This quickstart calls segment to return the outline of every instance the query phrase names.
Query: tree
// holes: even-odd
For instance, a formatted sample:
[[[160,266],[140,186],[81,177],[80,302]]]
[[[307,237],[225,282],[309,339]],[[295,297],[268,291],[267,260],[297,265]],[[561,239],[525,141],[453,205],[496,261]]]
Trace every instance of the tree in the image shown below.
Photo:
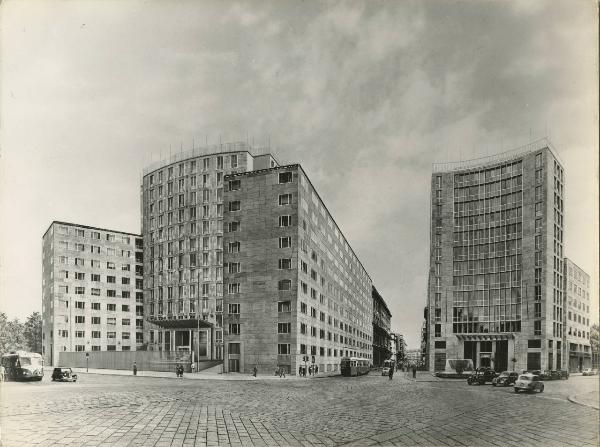
[[[6,315],[6,314],[0,311],[0,356],[14,350],[28,350],[27,341],[24,335],[24,328],[17,318],[9,322]]]
[[[33,312],[27,319],[23,326],[23,333],[26,342],[28,346],[28,350],[31,352],[42,353],[42,321],[41,316],[39,312]]]
[[[597,324],[593,324],[590,330],[590,340],[591,348],[593,352],[599,352],[600,350],[600,326]]]

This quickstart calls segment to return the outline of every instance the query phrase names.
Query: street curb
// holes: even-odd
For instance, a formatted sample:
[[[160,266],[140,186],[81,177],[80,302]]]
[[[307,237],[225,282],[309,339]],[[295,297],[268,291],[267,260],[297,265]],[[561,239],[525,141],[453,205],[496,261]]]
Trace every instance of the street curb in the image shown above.
[[[577,400],[576,395],[572,395],[567,398],[570,402],[586,407],[592,408],[596,410],[600,410],[600,407],[581,402],[582,401]]]

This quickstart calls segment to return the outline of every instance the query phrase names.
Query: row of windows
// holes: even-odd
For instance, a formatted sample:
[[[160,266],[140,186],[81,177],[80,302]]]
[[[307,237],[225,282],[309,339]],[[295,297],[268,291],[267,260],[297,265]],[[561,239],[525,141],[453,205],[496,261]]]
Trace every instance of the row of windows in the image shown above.
[[[86,267],[86,259],[81,258],[77,258],[77,257],[73,259],[73,264],[71,264],[69,257],[65,256],[58,256],[58,263],[62,265],[73,265],[81,267]],[[92,268],[101,268],[102,264],[106,266],[106,269],[115,270],[117,265],[113,262],[100,263],[102,262],[99,260],[93,259],[91,260],[87,260]],[[126,271],[130,271],[130,264],[121,264],[121,270]],[[140,274],[143,273],[142,266],[138,270],[138,266],[136,266],[136,274]],[[136,255],[136,262],[142,262],[142,260],[138,260]]]
[[[77,237],[86,237],[86,230],[78,228],[70,228],[67,226],[59,225],[57,231],[58,234],[62,235],[66,235],[73,234]],[[110,233],[105,233],[104,239],[109,242],[113,242],[127,244],[131,244],[131,237],[126,235],[117,235]],[[87,232],[87,237],[96,240],[101,240],[101,233],[98,231],[91,230]],[[142,242],[141,238],[135,238],[136,246],[141,246]]]
[[[111,311],[113,312],[117,311],[117,304],[111,303],[106,303],[105,305],[107,311]],[[75,301],[74,307],[77,309],[86,309],[86,302],[79,301]],[[92,310],[101,310],[101,303],[97,302],[89,303]],[[130,312],[130,305],[121,305],[121,312]],[[137,305],[136,310],[138,312],[142,312],[142,307]],[[68,301],[64,301],[66,307],[68,307]]]
[[[86,317],[82,315],[75,315],[75,324],[85,324]],[[106,324],[110,326],[116,325],[118,321],[116,317],[106,317]],[[91,318],[91,325],[101,325],[101,317],[93,316]],[[131,320],[129,319],[121,319],[121,326],[131,326]],[[60,314],[57,318],[64,321],[57,321],[67,323],[69,319],[67,315],[61,316]],[[142,320],[136,320],[136,327],[139,327],[143,325]],[[64,316],[64,319],[59,318]]]
[[[477,185],[458,188],[454,188],[454,196],[455,200],[462,201],[461,199],[473,200],[479,198],[489,198],[503,194],[507,194],[507,191],[516,188],[520,188],[522,184],[522,176],[518,174],[518,176],[506,178],[500,181],[496,181]],[[440,193],[437,197],[441,197]]]
[[[589,318],[585,318],[584,316],[569,311],[568,314],[568,320],[571,321],[571,320],[575,322],[589,326]]]
[[[74,295],[82,295],[86,294],[86,287],[74,287]],[[58,293],[65,294],[69,293],[69,286],[59,285],[58,288]],[[101,289],[97,288],[91,288],[89,292],[91,296],[101,296]],[[106,294],[107,297],[117,297],[117,290],[107,289]],[[122,290],[124,291],[120,291],[121,295],[120,298],[131,298],[131,292],[126,290]]]
[[[86,348],[85,345],[75,345],[75,351],[80,352],[85,352]],[[117,346],[115,345],[106,345],[106,351],[117,351]],[[101,351],[101,346],[96,345],[92,345],[91,347],[91,351]],[[121,351],[130,351],[132,347],[125,345],[121,347]],[[137,338],[136,343],[142,343],[143,341],[142,339],[138,339]],[[66,351],[66,346],[65,349]]]
[[[454,202],[454,213],[461,215],[468,214],[475,215],[485,213],[501,211],[500,207],[508,208],[522,205],[522,191],[511,193],[500,196],[498,196],[488,199],[483,199],[461,202]]]
[[[170,179],[174,178],[176,171],[179,177],[184,176],[186,173],[185,167],[187,166],[187,173],[194,173],[201,166],[204,171],[210,170],[212,165],[218,170],[223,170],[225,166],[224,162],[226,159],[229,163],[228,167],[235,170],[238,166],[238,154],[234,154],[227,156],[216,156],[215,158],[209,157],[201,158],[184,163],[179,163],[175,172],[175,166],[171,166],[150,175],[148,180],[150,185],[154,185],[156,180],[159,183],[163,182],[165,178]]]
[[[461,227],[477,225],[500,225],[504,223],[508,220],[519,219],[522,214],[522,209],[521,205],[516,207],[510,208],[498,211],[482,213],[461,217],[455,216],[454,223],[455,227]],[[436,214],[441,215],[441,211]]]
[[[90,253],[101,254],[105,250],[106,256],[118,256],[126,258],[132,257],[132,250],[127,250],[117,249],[108,247],[103,250],[102,246],[93,245],[89,245]],[[65,241],[58,241],[58,247],[62,250],[69,250],[83,252],[86,250],[86,244],[80,243],[76,243]]]
[[[88,335],[89,336],[90,334],[92,339],[97,339],[102,338],[102,331],[91,331]],[[86,338],[86,331],[76,330],[74,333],[75,338]],[[58,336],[64,338],[69,338],[69,330],[58,330]],[[109,331],[105,333],[107,339],[117,339],[117,332]],[[120,338],[123,340],[130,340],[131,336],[131,332],[122,332]]]
[[[80,281],[85,281],[86,277],[86,273],[82,272],[72,272],[71,278]],[[89,278],[93,282],[101,282],[101,274],[90,274]],[[59,278],[64,279],[70,279],[69,271],[61,270],[59,273]],[[106,283],[111,283],[116,284],[117,280],[116,276],[108,275],[106,277]],[[131,278],[127,277],[121,277],[121,285],[129,285],[131,282]],[[142,288],[142,279],[136,279],[136,288]]]
[[[506,175],[513,175],[522,173],[522,161],[517,161],[517,162],[505,164],[504,165],[472,172],[454,175],[454,181],[456,186],[459,186],[464,183],[474,183],[476,182],[483,183],[495,180],[498,177]],[[436,179],[437,184],[441,187],[441,176],[437,176],[439,180]]]

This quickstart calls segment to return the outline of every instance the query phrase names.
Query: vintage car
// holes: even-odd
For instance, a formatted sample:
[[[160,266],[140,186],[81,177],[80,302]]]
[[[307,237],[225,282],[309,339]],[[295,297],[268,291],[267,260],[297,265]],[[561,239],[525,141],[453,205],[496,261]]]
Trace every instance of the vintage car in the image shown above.
[[[499,376],[495,377],[492,381],[492,386],[504,386],[506,387],[514,384],[517,379],[519,374],[513,371],[503,371]]]
[[[569,378],[569,371],[567,370],[558,370],[557,372],[559,376],[559,379],[563,379],[568,380]]]
[[[77,382],[77,374],[73,373],[71,368],[63,367],[54,368],[52,375],[52,381],[56,381]]]
[[[521,374],[518,378],[514,385],[514,392],[517,393],[520,391],[530,392],[539,391],[541,394],[544,390],[544,385],[541,380],[540,376],[531,374]]]
[[[553,373],[551,370],[543,370],[539,376],[542,381],[554,380],[557,378]]]
[[[496,377],[496,373],[492,369],[488,368],[479,368],[472,373],[467,379],[468,385],[478,384],[479,385],[484,385],[485,383],[492,382],[495,377]]]

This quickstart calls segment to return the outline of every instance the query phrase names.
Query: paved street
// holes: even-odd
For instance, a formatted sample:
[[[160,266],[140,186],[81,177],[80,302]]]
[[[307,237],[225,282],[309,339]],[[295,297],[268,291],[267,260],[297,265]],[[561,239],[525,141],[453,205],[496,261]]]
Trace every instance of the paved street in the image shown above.
[[[189,446],[246,445],[269,446],[351,445],[532,446],[552,445],[597,446],[599,442],[598,410],[568,401],[569,396],[598,396],[598,377],[573,377],[568,381],[547,382],[545,393],[536,395],[514,394],[511,388],[495,388],[491,386],[468,386],[464,381],[440,380],[424,373],[415,381],[398,372],[392,381],[375,374],[358,378],[268,379],[252,379],[244,381],[200,380],[81,374],[78,383],[51,383],[48,374],[41,383],[6,383],[2,385],[2,446],[45,445],[87,445],[91,446],[126,445]]]

